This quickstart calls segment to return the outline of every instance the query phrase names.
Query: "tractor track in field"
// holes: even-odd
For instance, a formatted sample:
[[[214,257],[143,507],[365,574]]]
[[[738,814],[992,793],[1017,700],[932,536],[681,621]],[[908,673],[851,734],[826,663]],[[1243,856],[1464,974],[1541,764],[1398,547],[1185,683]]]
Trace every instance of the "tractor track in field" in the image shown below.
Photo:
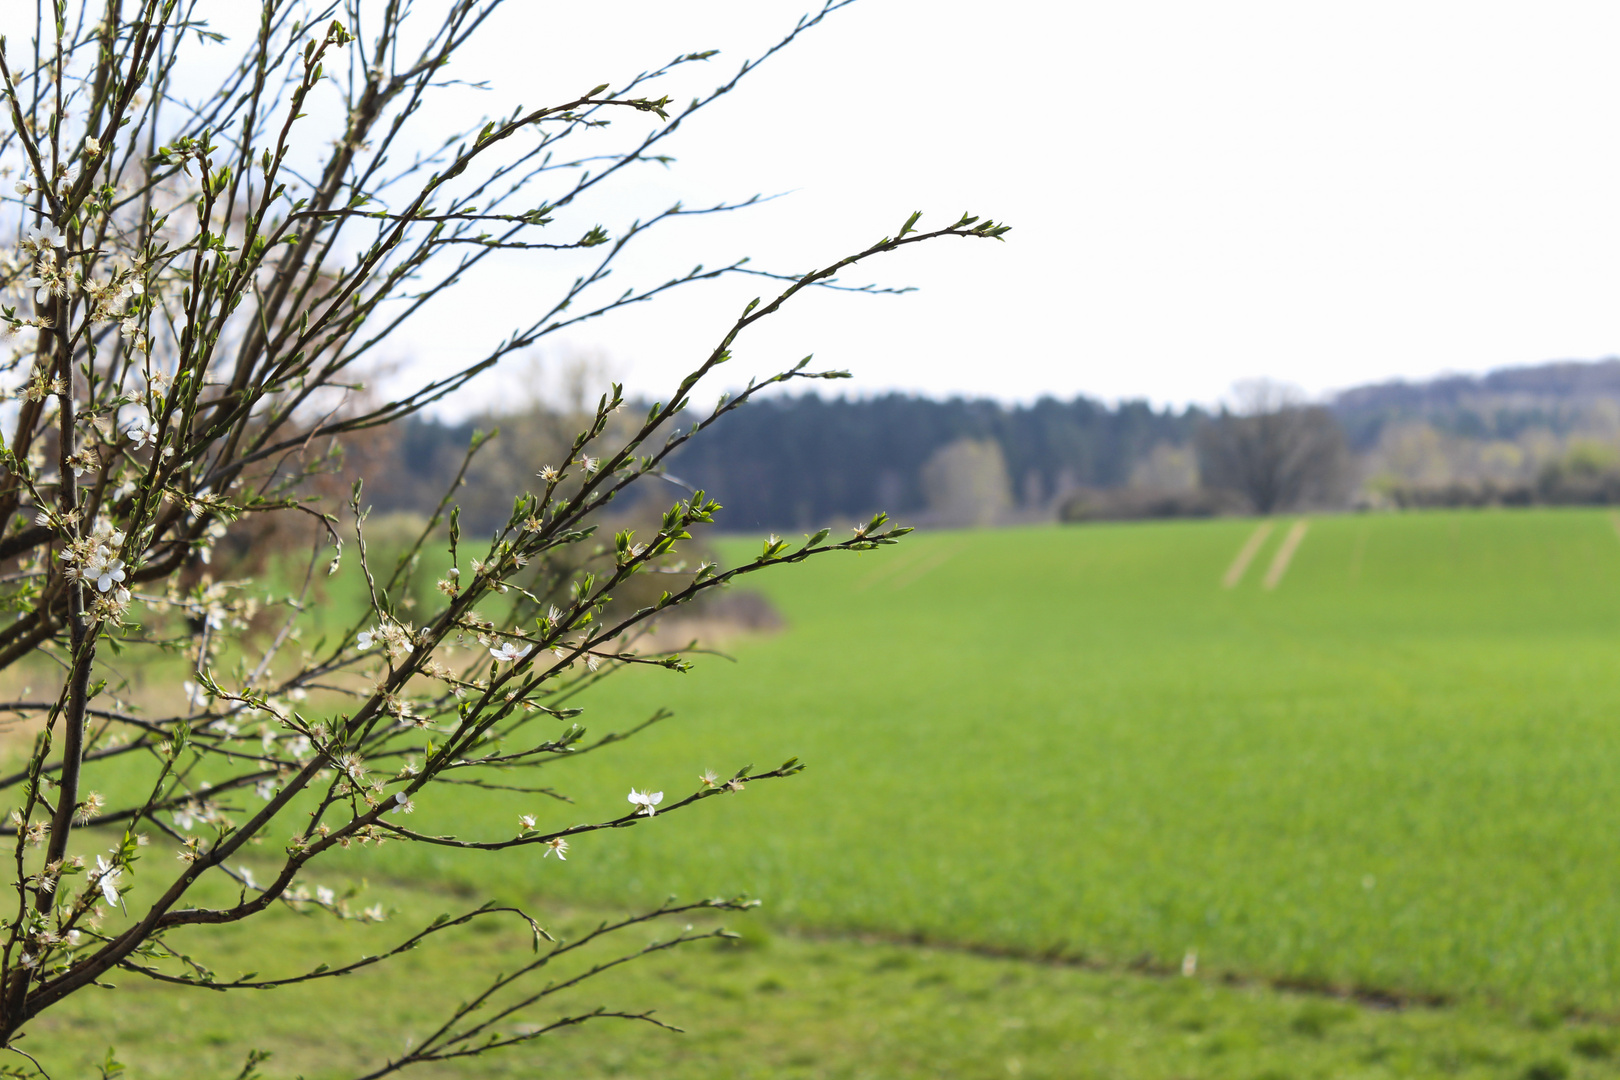
[[[1266,521],[1259,524],[1246,541],[1228,568],[1221,581],[1222,587],[1228,589],[1236,588],[1241,582],[1249,566],[1274,528],[1274,522]]]
[[[918,933],[904,934],[774,926],[770,932],[806,941],[837,941],[871,945],[917,948],[1048,966],[1074,968],[1104,974],[1126,974],[1161,979],[1191,978],[1230,987],[1251,987],[1312,997],[1329,998],[1379,1010],[1444,1009],[1461,1003],[1458,997],[1440,992],[1405,990],[1287,975],[1267,976],[1228,970],[1188,976],[1181,961],[1169,962],[1145,953],[1131,960],[1109,960],[1052,949],[1036,950],[983,943],[965,942]],[[1577,1011],[1567,1012],[1569,1019],[1620,1027],[1620,1017]],[[1501,1007],[1510,1003],[1484,999]]]
[[[1440,1010],[1466,1004],[1468,997],[1436,991],[1410,990],[1296,975],[1269,975],[1222,969],[1188,975],[1185,960],[1169,961],[1145,952],[1128,961],[1068,952],[1060,945],[1041,950],[945,938],[920,932],[894,933],[776,924],[761,928],[769,934],[802,941],[920,949],[1051,967],[1072,968],[1102,974],[1128,975],[1159,980],[1190,979],[1232,988],[1247,988],[1339,1001],[1377,1011]],[[369,879],[376,884],[470,900],[482,895],[481,890],[465,882],[438,882],[384,875]],[[1620,1029],[1620,1015],[1565,1005],[1558,1013],[1565,1021]],[[638,907],[632,904],[561,900],[557,916],[564,918],[584,912],[621,911]],[[1472,1000],[1487,1007],[1508,1012],[1522,1012],[1525,1003],[1482,994]]]
[[[1263,588],[1268,591],[1275,590],[1281,582],[1306,534],[1309,527],[1308,520],[1301,518],[1292,525],[1278,548],[1262,582]]]

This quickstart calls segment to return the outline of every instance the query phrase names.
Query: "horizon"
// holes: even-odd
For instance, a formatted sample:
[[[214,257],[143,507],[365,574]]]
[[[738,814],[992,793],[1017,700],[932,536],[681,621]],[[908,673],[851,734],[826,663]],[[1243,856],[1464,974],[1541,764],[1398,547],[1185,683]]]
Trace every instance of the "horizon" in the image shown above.
[[[1082,390],[1070,394],[1044,393],[1026,398],[958,391],[935,393],[898,387],[861,387],[852,378],[827,385],[810,384],[797,389],[774,388],[755,399],[763,401],[786,397],[815,397],[825,402],[864,402],[895,396],[941,403],[955,401],[991,403],[1008,410],[1028,409],[1045,400],[1068,403],[1083,399],[1116,411],[1126,406],[1146,405],[1157,413],[1183,414],[1194,409],[1214,413],[1233,405],[1227,394],[1213,401],[1188,400],[1156,400],[1147,396],[1105,398]],[[1590,359],[1557,359],[1534,363],[1504,365],[1481,371],[1443,371],[1423,377],[1395,377],[1332,388],[1321,394],[1303,396],[1304,404],[1330,406],[1342,395],[1370,389],[1433,385],[1458,380],[1484,380],[1508,372],[1567,367],[1593,367],[1606,364],[1620,364],[1620,354]],[[453,414],[442,410],[424,410],[424,415],[446,426],[454,426],[482,416],[503,415],[499,400],[484,400]],[[531,405],[551,402],[544,392],[519,403],[510,411],[521,412]],[[628,396],[633,400],[655,401],[656,395],[630,389]],[[1283,388],[1297,390],[1295,385],[1282,383]]]

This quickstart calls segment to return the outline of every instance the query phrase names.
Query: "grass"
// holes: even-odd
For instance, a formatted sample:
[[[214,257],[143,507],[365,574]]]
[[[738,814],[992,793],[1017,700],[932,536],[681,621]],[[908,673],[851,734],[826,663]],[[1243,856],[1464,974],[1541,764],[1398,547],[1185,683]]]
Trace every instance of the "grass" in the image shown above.
[[[1619,1042],[1611,1030],[1546,1013],[1511,1013],[1475,1007],[1397,1011],[1216,981],[1090,970],[932,948],[767,933],[746,925],[740,942],[700,942],[601,977],[568,1000],[498,1026],[507,1035],[576,1007],[657,1008],[659,1017],[689,1029],[685,1035],[609,1020],[483,1057],[411,1070],[416,1077],[513,1078],[545,1074],[576,1077],[736,1078],[1115,1077],[1400,1077],[1436,1075],[1550,1080],[1611,1076]],[[253,1047],[275,1048],[264,1074],[324,1080],[362,1075],[432,1029],[448,1007],[478,991],[493,970],[508,970],[531,955],[526,930],[493,922],[454,932],[383,969],[276,991],[223,994],[148,984],[124,974],[116,1009],[103,994],[79,995],[34,1026],[23,1045],[57,1076],[93,1075],[111,1045],[130,1077],[234,1076]],[[311,957],[352,957],[393,944],[405,924],[466,907],[469,898],[391,885],[379,891],[404,907],[389,924],[361,926],[281,911],[212,939],[209,957],[224,977],[254,968],[266,976],[292,973]],[[561,934],[590,926],[589,913],[572,909],[550,923]],[[667,926],[632,935],[632,948],[676,929]]]
[[[527,809],[562,823],[619,811],[630,786],[690,791],[700,770],[803,756],[810,772],[623,833],[581,839],[566,867],[401,852],[391,871],[488,886],[535,887],[576,902],[735,892],[763,895],[778,924],[979,945],[1117,963],[1143,958],[1171,968],[1195,948],[1208,969],[1300,983],[1612,1011],[1620,1004],[1620,689],[1614,662],[1620,621],[1620,540],[1603,512],[1354,516],[1316,521],[1277,590],[1258,584],[1284,529],[1278,528],[1238,589],[1217,585],[1254,523],[1241,520],[921,536],[906,547],[778,573],[765,585],[792,627],[784,635],[735,645],[739,665],[709,660],[691,677],[634,672],[597,696],[587,717],[599,730],[628,724],[668,702],[680,717],[559,780],[580,802],[562,809],[486,794],[423,810],[428,821],[502,833]]]
[[[412,914],[449,888],[578,914],[681,895],[758,894],[771,947],[646,961],[590,996],[659,1007],[700,1033],[675,1041],[656,1031],[560,1037],[542,1059],[564,1075],[913,1076],[1601,1075],[1620,1043],[1607,1025],[1620,1010],[1620,677],[1620,536],[1606,511],[1331,517],[1315,520],[1277,589],[1260,585],[1287,528],[1276,528],[1237,589],[1218,584],[1255,522],[1221,521],[923,535],[900,547],[755,577],[789,621],[785,633],[729,643],[739,664],[703,657],[696,673],[628,672],[592,695],[586,720],[596,732],[626,728],[666,703],[679,715],[621,747],[554,769],[573,806],[507,793],[462,791],[422,802],[413,825],[510,836],[525,811],[560,825],[622,813],[630,786],[687,793],[702,770],[803,756],[811,770],[624,830],[580,838],[566,863],[403,848],[346,855],[344,872],[415,881],[399,902]],[[285,1050],[269,1074],[347,1075],[426,1009],[422,966],[404,975],[344,979],[257,1014]],[[188,996],[197,1019],[176,1024],[180,998],[161,990],[131,996],[117,1012],[121,1054],[147,1074],[232,1072],[247,1044],[200,1034],[238,1022],[215,995]],[[427,988],[451,998],[509,946],[471,934]],[[244,967],[308,956],[289,922],[237,943]],[[33,1037],[70,1055],[98,1005],[86,998]],[[1372,1009],[1280,987],[1365,991],[1446,1008]],[[517,1054],[462,1075],[499,1076],[533,1061]],[[305,1020],[355,1008],[363,1019],[324,1031]],[[1189,949],[1199,956],[1198,979],[1139,973],[1176,971]]]

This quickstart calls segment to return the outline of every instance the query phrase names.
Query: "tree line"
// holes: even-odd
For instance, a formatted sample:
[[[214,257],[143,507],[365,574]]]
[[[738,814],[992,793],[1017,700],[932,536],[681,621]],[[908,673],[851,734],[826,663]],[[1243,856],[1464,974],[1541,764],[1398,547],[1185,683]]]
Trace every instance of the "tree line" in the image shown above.
[[[1305,508],[1460,506],[1620,502],[1620,361],[1561,363],[1469,376],[1353,388],[1320,405],[1267,380],[1240,384],[1221,410],[1157,408],[1142,400],[1111,404],[1082,396],[1066,401],[1045,397],[1030,404],[892,394],[867,398],[779,395],[734,412],[669,460],[667,474],[677,484],[714,493],[725,505],[730,529],[802,531],[883,509],[928,524],[958,526],[1058,518],[1076,520],[1280,511]],[[566,407],[534,401],[516,410],[453,422],[413,416],[380,441],[351,446],[369,477],[367,496],[379,509],[431,512],[425,493],[453,479],[476,432],[501,431],[468,467],[463,490],[463,520],[483,528],[509,510],[496,496],[556,454],[585,404],[578,396]]]
[[[862,400],[804,394],[772,396],[731,414],[668,461],[668,475],[687,487],[713,492],[725,505],[728,528],[810,531],[829,521],[885,510],[957,520],[990,504],[999,515],[1051,515],[1063,500],[1080,490],[1124,488],[1157,447],[1188,447],[1207,414],[1198,409],[1156,409],[1142,401],[1111,406],[1082,396],[1067,402],[1047,397],[1027,406],[963,399],[936,400],[896,393]],[[453,475],[476,431],[501,430],[468,472],[462,515],[470,524],[503,515],[510,507],[480,506],[476,490],[496,476],[537,467],[553,432],[569,429],[567,412],[536,405],[519,414],[477,416],[456,423],[417,417],[397,426],[389,446],[369,445],[360,451],[373,461],[367,497],[380,510],[430,511],[426,492]]]

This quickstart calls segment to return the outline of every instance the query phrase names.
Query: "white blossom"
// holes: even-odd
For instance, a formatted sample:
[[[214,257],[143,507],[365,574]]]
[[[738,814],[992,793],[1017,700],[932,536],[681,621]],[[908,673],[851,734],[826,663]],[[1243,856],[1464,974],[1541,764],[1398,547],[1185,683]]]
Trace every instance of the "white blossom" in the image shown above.
[[[364,650],[370,649],[375,642],[376,631],[374,627],[373,629],[362,631],[357,635],[357,645],[359,649]]]
[[[628,801],[640,807],[637,812],[650,817],[656,813],[655,807],[663,800],[664,792],[642,792],[632,789],[628,796]]]
[[[149,444],[155,444],[158,437],[158,431],[156,423],[148,411],[143,408],[139,412],[137,419],[125,429],[125,433],[132,441],[137,450]]]
[[[125,564],[105,547],[98,546],[84,566],[80,575],[83,580],[93,581],[100,592],[105,593],[111,591],[116,583],[122,583],[126,578]]]
[[[555,837],[543,843],[547,850],[543,853],[543,857],[548,856],[555,853],[560,861],[566,861],[566,853],[569,847],[568,841],[560,837]]]
[[[40,250],[50,250],[56,248],[65,247],[67,242],[65,234],[51,222],[47,221],[40,225],[31,226],[26,233],[25,243],[31,245]]]
[[[117,882],[122,873],[121,869],[107,862],[103,856],[98,855],[95,882],[99,887],[106,901],[109,906],[117,906],[118,902]]]
[[[515,642],[504,642],[497,648],[492,648],[488,650],[497,662],[514,663],[529,655],[534,646],[527,644],[519,648]]]
[[[335,893],[331,888],[319,886],[315,890],[316,901],[325,906],[332,906],[335,902]]]

